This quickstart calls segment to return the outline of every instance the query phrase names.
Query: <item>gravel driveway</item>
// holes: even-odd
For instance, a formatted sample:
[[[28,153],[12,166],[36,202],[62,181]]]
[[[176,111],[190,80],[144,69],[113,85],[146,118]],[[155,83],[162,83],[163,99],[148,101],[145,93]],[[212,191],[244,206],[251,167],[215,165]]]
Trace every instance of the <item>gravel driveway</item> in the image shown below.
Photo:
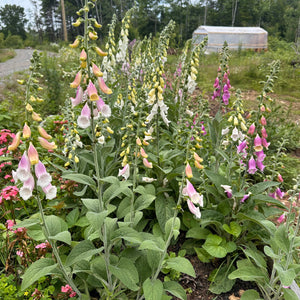
[[[25,69],[28,69],[30,65],[30,60],[32,56],[34,50],[32,49],[15,49],[16,55],[14,58],[2,63],[0,63],[0,81],[2,81],[6,76],[18,71],[21,71]]]

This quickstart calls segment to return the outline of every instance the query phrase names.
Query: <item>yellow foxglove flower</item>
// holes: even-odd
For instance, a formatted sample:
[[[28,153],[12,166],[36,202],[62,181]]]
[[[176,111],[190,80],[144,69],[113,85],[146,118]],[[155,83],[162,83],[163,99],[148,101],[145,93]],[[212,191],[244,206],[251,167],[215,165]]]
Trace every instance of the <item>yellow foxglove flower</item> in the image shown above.
[[[27,124],[26,122],[23,128],[23,138],[27,139],[30,138],[31,134],[31,130],[29,126]]]
[[[242,121],[240,125],[242,127],[240,128],[244,131],[247,131],[247,128],[243,122]]]
[[[8,150],[11,151],[13,151],[17,149],[20,143],[21,131],[19,131],[14,137],[11,145],[8,146]]]
[[[205,167],[199,163],[201,162],[199,162],[195,160],[194,165],[195,163],[195,167],[199,169],[203,169]]]
[[[90,39],[93,40],[97,40],[98,37],[96,33],[90,32],[89,31],[89,35],[88,33]]]
[[[37,97],[36,99],[37,103],[38,101],[39,103],[44,102],[44,99]]]
[[[108,55],[108,53],[103,51],[98,47],[96,47],[95,50],[98,55],[103,57]]]
[[[28,103],[26,106],[26,110],[29,112],[33,112],[33,110],[32,106]]]
[[[38,163],[39,162],[39,158],[38,153],[33,144],[32,145],[31,141],[28,149],[28,157],[31,164],[32,165],[34,165]]]
[[[148,146],[149,144],[150,143],[145,140],[143,140],[143,144],[144,146]]]
[[[236,127],[239,123],[238,119],[235,117],[234,118],[234,122],[233,122]]]
[[[136,140],[136,144],[139,146],[143,145],[142,144],[142,143],[140,139],[141,138],[137,138]]]
[[[33,120],[38,122],[42,121],[42,117],[41,119],[40,114],[37,114],[37,113],[33,111],[32,114],[32,118]]]
[[[35,102],[36,100],[36,98],[35,97],[31,95],[29,101],[31,102]]]
[[[44,149],[51,150],[55,150],[57,147],[55,143],[53,142],[49,143],[51,142],[49,142],[45,139],[41,137],[38,137],[38,139],[40,143],[40,144]]]
[[[74,158],[75,163],[78,163],[79,161],[79,159],[76,155]]]
[[[113,134],[115,132],[109,127],[106,128],[108,133]]]
[[[40,126],[38,126],[38,131],[41,136],[42,137],[46,139],[47,139],[47,140],[52,138],[52,136],[47,133],[45,129]]]
[[[96,28],[100,28],[103,26],[100,24],[95,20],[94,21],[94,25]]]
[[[82,18],[78,18],[75,23],[72,23],[72,26],[76,27],[80,26],[83,19]]]

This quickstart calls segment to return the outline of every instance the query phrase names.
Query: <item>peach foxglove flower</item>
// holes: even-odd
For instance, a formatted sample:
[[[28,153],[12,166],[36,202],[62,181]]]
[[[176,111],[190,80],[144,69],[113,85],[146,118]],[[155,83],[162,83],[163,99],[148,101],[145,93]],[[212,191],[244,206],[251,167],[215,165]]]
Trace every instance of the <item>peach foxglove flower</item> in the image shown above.
[[[255,160],[254,160],[253,156],[252,156],[248,163],[248,172],[249,174],[253,174],[257,171],[256,164]]]
[[[143,148],[141,148],[140,151],[140,153],[143,158],[147,158],[148,156]]]
[[[43,190],[46,195],[46,199],[51,200],[55,198],[57,193],[57,188],[54,186],[50,184],[49,185],[43,188]]]
[[[81,114],[78,118],[77,121],[79,127],[84,129],[90,126],[91,112],[90,108],[87,103],[86,103],[82,109]]]
[[[82,102],[83,98],[83,90],[81,86],[80,85],[77,89],[77,90],[75,98],[71,98],[72,106],[72,108],[76,106]]]
[[[98,55],[103,57],[108,55],[108,53],[103,51],[98,47],[95,47],[95,50]]]
[[[26,122],[23,128],[23,138],[27,139],[30,138],[31,134],[31,132],[30,128],[27,124]]]
[[[192,169],[189,163],[187,163],[185,170],[185,171],[187,178],[192,178],[193,176]]]
[[[143,158],[143,163],[145,167],[149,168],[153,168],[153,167],[152,163],[147,160],[147,158]]]
[[[28,112],[33,112],[33,107],[28,103],[27,102],[26,109]]]
[[[31,170],[30,172],[31,165],[28,157],[26,151],[25,151],[18,165],[18,167],[16,171],[16,177],[23,182],[25,182],[31,175]]]
[[[39,162],[39,158],[38,153],[33,144],[32,145],[31,141],[28,149],[28,157],[31,164],[32,165],[34,165],[38,163]]]
[[[57,147],[55,143],[53,142],[51,142],[51,143],[44,138],[40,137],[38,137],[39,142],[41,146],[45,149],[49,150],[53,150],[57,149]]]
[[[71,88],[76,88],[80,85],[82,76],[82,73],[79,71],[76,75],[74,80],[70,85]]]
[[[94,84],[90,81],[87,88],[87,92],[91,101],[95,101],[99,99],[98,93],[96,88]]]
[[[201,217],[201,213],[199,207],[196,207],[192,201],[188,199],[187,201],[188,207],[191,213],[194,214],[197,219],[200,219]]]
[[[80,55],[80,61],[86,61],[87,59],[87,54],[83,48]]]
[[[194,164],[196,168],[201,170],[205,168],[203,167],[205,166],[201,165],[201,163],[196,160],[195,159]]]
[[[38,179],[37,184],[38,186],[42,187],[42,188],[47,186],[51,183],[52,179],[51,175],[47,172],[45,167],[43,163],[39,161],[38,164],[35,165],[35,173]]]
[[[141,138],[137,138],[136,140],[136,144],[139,146],[143,145],[142,144],[142,143],[140,139]]]
[[[38,122],[42,121],[42,118],[39,116],[41,115],[35,112],[32,112],[32,118],[33,120]]]
[[[98,66],[93,63],[92,66],[92,70],[95,76],[98,77],[102,77],[103,75],[103,74],[98,67]]]
[[[8,151],[13,151],[17,149],[20,143],[21,132],[18,132],[14,137],[11,145],[8,146]]]
[[[123,176],[125,179],[126,180],[129,178],[130,174],[130,168],[129,164],[127,164],[122,168],[124,169],[119,169],[118,177],[119,176]]]
[[[32,175],[30,173],[30,177],[26,180],[21,188],[20,187],[19,193],[21,197],[24,201],[28,200],[32,195],[32,192],[34,188],[34,179]]]
[[[110,88],[109,89],[105,83],[103,78],[101,77],[98,78],[98,83],[100,88],[102,92],[109,95],[110,94],[112,94],[112,90]]]
[[[89,31],[89,35],[88,33],[90,39],[92,40],[96,40],[98,37],[96,33],[90,32]]]
[[[47,133],[45,129],[40,126],[38,126],[38,131],[41,137],[45,138],[43,139],[47,139],[47,140],[52,138],[52,136]]]
[[[68,45],[72,48],[77,48],[79,46],[80,42],[80,40],[79,39],[75,39],[75,41],[71,44]]]

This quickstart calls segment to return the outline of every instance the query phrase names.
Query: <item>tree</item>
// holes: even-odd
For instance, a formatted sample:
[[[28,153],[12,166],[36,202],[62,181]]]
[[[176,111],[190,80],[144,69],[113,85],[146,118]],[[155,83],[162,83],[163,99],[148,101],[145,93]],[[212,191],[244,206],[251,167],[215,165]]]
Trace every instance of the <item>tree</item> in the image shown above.
[[[2,29],[2,31],[4,34],[6,38],[10,32],[11,35],[18,35],[22,37],[22,40],[26,38],[25,24],[27,23],[27,18],[26,20],[25,15],[24,8],[20,6],[8,4],[1,8],[0,9],[0,22]]]

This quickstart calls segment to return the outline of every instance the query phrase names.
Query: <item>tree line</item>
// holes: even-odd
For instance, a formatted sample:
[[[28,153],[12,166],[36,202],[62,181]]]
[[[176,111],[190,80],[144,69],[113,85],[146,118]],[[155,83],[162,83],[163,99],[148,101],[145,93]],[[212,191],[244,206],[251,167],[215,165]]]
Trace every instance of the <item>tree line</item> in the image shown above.
[[[116,15],[118,20],[122,19],[128,9],[136,6],[136,12],[132,21],[133,26],[130,30],[130,38],[132,39],[148,35],[156,36],[172,18],[176,23],[175,46],[181,46],[186,40],[191,38],[194,30],[201,25],[224,26],[259,26],[268,31],[269,35],[277,37],[293,43],[300,34],[300,0],[202,0],[198,1],[184,0],[98,0],[92,16],[103,26],[102,35],[106,36],[108,26],[111,22],[112,16]],[[45,41],[52,42],[62,41],[64,24],[67,32],[67,40],[72,41],[81,31],[81,27],[76,28],[72,26],[78,17],[76,13],[83,4],[84,0],[31,0],[34,8],[31,12],[30,20],[25,19],[24,7],[13,5],[6,5],[0,9],[0,31],[6,36],[10,34],[20,35],[24,40],[27,35],[34,36],[40,43]],[[65,19],[61,18],[64,11]]]

